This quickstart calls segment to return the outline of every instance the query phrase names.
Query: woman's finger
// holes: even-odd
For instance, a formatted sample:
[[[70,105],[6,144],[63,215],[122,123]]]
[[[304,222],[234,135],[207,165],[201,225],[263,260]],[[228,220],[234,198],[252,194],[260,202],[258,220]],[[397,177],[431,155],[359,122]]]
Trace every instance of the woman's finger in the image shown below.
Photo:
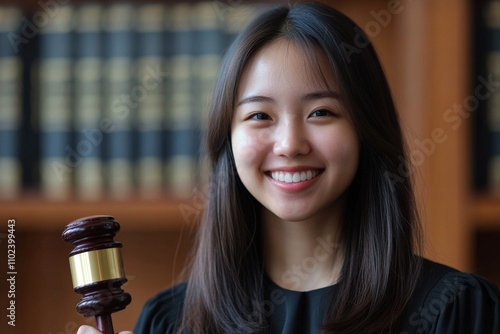
[[[90,326],[86,325],[81,325],[83,326],[80,326],[77,332],[77,334],[102,334],[101,332],[94,328]]]

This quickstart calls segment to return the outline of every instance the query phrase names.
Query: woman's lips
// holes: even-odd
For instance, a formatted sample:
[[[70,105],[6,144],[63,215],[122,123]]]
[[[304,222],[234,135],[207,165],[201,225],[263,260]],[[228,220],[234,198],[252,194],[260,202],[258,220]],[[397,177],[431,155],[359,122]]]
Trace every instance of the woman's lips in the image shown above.
[[[317,176],[320,172],[319,170],[309,170],[305,171],[290,172],[282,171],[274,171],[270,173],[272,179],[278,181],[288,183],[296,183],[306,181],[311,179]]]

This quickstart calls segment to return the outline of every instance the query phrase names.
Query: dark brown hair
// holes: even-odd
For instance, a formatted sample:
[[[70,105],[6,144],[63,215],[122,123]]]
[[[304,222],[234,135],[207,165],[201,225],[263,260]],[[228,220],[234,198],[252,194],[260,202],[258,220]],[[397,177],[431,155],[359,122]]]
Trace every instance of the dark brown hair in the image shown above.
[[[342,230],[345,258],[338,286],[338,296],[332,301],[323,326],[324,333],[387,333],[396,329],[398,320],[414,289],[420,268],[420,258],[414,255],[419,252],[420,232],[411,179],[399,176],[398,168],[402,162],[408,161],[400,125],[388,85],[376,54],[366,35],[347,17],[326,5],[311,3],[274,7],[259,14],[238,37],[225,55],[216,84],[208,117],[205,143],[210,167],[209,194],[199,231],[198,239],[190,273],[180,332],[199,333],[263,333],[267,330],[264,312],[256,312],[264,297],[260,226],[260,204],[249,194],[236,173],[231,145],[231,125],[239,80],[245,64],[253,54],[271,41],[281,38],[294,42],[305,50],[307,54],[322,52],[328,60],[335,77],[360,141],[360,158],[358,171],[347,193],[347,201]]]

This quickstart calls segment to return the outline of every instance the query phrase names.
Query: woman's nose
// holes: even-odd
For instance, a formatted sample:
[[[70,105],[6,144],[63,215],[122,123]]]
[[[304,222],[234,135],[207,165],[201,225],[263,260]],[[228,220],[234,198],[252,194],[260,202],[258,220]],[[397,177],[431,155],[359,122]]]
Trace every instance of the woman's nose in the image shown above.
[[[296,120],[294,121],[286,122],[278,126],[274,134],[274,154],[290,158],[299,155],[304,155],[310,152],[310,147],[305,130],[301,124]]]

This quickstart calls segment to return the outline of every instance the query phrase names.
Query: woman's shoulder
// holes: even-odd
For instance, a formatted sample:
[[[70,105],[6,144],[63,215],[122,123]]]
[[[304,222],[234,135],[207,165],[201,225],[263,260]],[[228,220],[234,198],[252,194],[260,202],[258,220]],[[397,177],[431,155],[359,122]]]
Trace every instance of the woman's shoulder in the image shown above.
[[[447,266],[424,259],[419,281],[415,291],[402,319],[402,333],[456,333],[460,332],[484,334],[493,333],[500,333],[500,291],[492,282],[480,276],[474,274],[461,272]]]
[[[152,298],[147,301],[143,308],[134,330],[135,333],[147,334],[148,333],[174,333],[181,319],[183,306],[186,293],[187,283],[184,282],[162,291]]]

